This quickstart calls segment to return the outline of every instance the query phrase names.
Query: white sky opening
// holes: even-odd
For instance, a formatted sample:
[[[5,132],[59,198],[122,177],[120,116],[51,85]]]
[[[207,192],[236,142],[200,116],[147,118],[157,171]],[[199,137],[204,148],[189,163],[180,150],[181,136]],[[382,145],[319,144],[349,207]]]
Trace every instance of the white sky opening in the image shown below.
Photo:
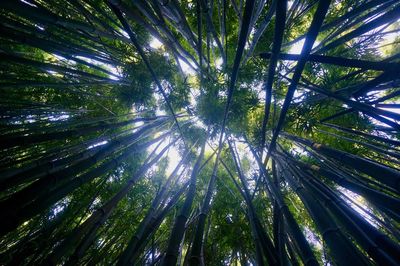
[[[288,52],[290,54],[301,54],[302,49],[304,45],[305,39],[306,38],[303,38],[301,39],[290,46],[290,48]],[[315,41],[312,48],[313,48],[317,47],[320,43],[319,41]]]
[[[167,178],[169,176],[181,160],[181,157],[175,145],[173,143],[164,154],[162,158],[168,158],[168,165],[165,173],[166,173]],[[159,144],[159,142],[153,144],[147,148],[147,152],[148,154],[147,156],[151,154],[151,152],[159,145],[154,156],[153,157],[155,156],[170,143],[171,139],[167,141],[163,141],[160,145]],[[158,165],[156,164],[151,167],[152,171],[158,169]]]
[[[154,49],[161,49],[159,48],[163,47],[163,43],[158,40],[157,38],[153,37],[152,38],[150,42],[150,47]]]
[[[180,59],[178,59],[179,61],[179,65],[180,63],[183,72],[187,75],[194,75],[195,73],[195,72],[187,63]]]
[[[296,89],[294,93],[292,102],[295,103],[299,103],[301,102],[306,98],[304,94],[307,93],[305,92],[310,90],[298,89]]]
[[[291,54],[300,54],[305,41],[304,37],[303,39],[300,40],[296,42],[292,45],[291,45],[289,50],[288,53]]]
[[[223,59],[220,57],[215,60],[216,69],[220,70],[222,69]]]
[[[168,158],[168,165],[166,171],[167,176],[169,176],[180,162],[182,158],[178,150],[175,146],[176,145],[173,145],[169,148],[167,156]]]
[[[164,110],[160,109],[160,106],[163,104],[157,104],[157,107],[155,111],[156,115],[157,116],[161,116],[166,115],[166,112]],[[157,103],[164,103],[164,99],[159,93],[155,93],[153,94],[155,98]]]

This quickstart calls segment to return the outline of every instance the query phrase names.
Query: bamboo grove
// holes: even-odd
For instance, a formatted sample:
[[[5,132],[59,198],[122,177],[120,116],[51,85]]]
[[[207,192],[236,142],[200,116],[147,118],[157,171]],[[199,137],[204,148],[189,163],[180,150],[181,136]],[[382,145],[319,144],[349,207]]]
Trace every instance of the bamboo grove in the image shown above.
[[[0,265],[400,265],[400,129],[400,3],[396,0],[133,0],[1,0],[0,6]]]

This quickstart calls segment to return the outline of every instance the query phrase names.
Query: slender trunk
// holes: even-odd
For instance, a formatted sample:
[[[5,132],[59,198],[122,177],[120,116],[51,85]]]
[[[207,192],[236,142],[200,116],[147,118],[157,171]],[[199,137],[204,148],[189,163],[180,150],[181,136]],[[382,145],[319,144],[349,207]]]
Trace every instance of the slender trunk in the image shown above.
[[[275,186],[271,181],[265,167],[261,161],[261,160],[253,148],[249,146],[255,158],[260,169],[260,175],[264,176],[265,179],[266,191],[270,191],[270,196],[271,200],[276,200],[280,210],[282,212],[291,235],[295,241],[299,249],[302,260],[305,265],[318,265],[318,262],[315,257],[312,251],[310,246],[302,232],[297,222],[294,218],[284,200],[279,188],[275,187]]]
[[[377,18],[369,22],[364,24],[356,29],[344,35],[322,47],[322,48],[317,51],[319,53],[324,53],[342,44],[367,32],[385,24],[393,21],[398,18],[400,9],[400,6],[398,6],[383,14]]]
[[[356,16],[369,9],[374,8],[382,4],[382,3],[391,2],[387,0],[373,0],[365,3],[360,4],[359,6],[355,7],[350,11],[346,13],[338,18],[330,22],[326,23],[321,27],[320,31],[323,32],[338,26],[344,22],[355,17]],[[285,47],[293,44],[299,41],[305,37],[305,35],[301,35],[294,40],[285,44]]]
[[[204,198],[203,204],[199,215],[197,225],[195,231],[195,236],[193,242],[192,249],[191,247],[190,257],[189,261],[190,265],[201,265],[201,254],[203,247],[203,237],[206,219],[210,208],[210,203],[212,195],[214,190],[219,158],[219,151],[216,157],[215,165],[214,163],[213,171],[210,178],[206,194]]]
[[[362,158],[356,155],[351,154],[338,150],[304,139],[285,133],[284,135],[285,137],[308,146],[317,152],[325,155],[366,174],[367,174],[382,183],[400,192],[400,172],[392,168],[385,166],[373,161]]]
[[[340,57],[321,55],[314,54],[310,54],[307,61],[313,62],[336,65],[340,66],[349,67],[359,68],[367,70],[373,70],[388,71],[394,68],[400,68],[400,63],[395,63],[380,61],[370,61],[355,59],[351,59]],[[285,60],[298,61],[301,57],[301,55],[293,54],[288,54],[282,53],[277,56],[281,60]],[[266,59],[272,59],[274,55],[273,51],[272,53],[261,53],[259,57]]]
[[[132,252],[137,246],[137,242],[143,234],[151,219],[160,203],[166,196],[167,190],[169,189],[170,185],[173,180],[177,175],[179,170],[186,159],[186,155],[175,168],[167,180],[154,199],[146,215],[141,222],[134,235],[129,242],[128,246],[126,248],[119,257],[117,265],[127,265]]]
[[[110,2],[106,2],[113,11],[123,26],[123,27],[129,36],[132,43],[134,45],[152,77],[157,86],[158,90],[162,96],[166,104],[174,119],[176,125],[185,145],[185,139],[178,121],[174,110],[169,100],[168,101],[168,96],[162,86],[158,78],[147,57],[134,34],[131,29],[131,28],[121,12],[117,7]]]
[[[398,215],[400,208],[400,200],[396,198],[390,196],[385,193],[380,192],[368,187],[364,186],[352,181],[345,177],[337,174],[333,172],[314,165],[312,165],[309,169],[326,177],[334,181],[338,184],[356,193],[361,195],[376,206],[382,211],[393,217],[394,219],[399,219]],[[392,213],[397,214],[395,217],[392,216]]]
[[[216,43],[219,49],[221,56],[222,56],[224,65],[226,65],[227,64],[225,56],[224,49],[221,43],[212,21],[212,18],[208,10],[207,3],[204,1],[206,0],[199,0],[201,5],[202,10],[205,15],[207,23],[207,27],[211,32]]]
[[[276,8],[277,3],[278,1],[277,0],[273,0],[271,4],[268,9],[268,11],[260,25],[254,34],[252,41],[245,57],[244,62],[248,61],[252,55],[260,39],[270,23]]]
[[[273,231],[274,241],[276,252],[279,256],[279,264],[283,266],[288,264],[287,263],[287,257],[285,248],[284,235],[285,230],[283,216],[276,201],[274,201],[273,210]],[[278,188],[279,188],[279,184],[278,177],[276,170],[276,164],[274,159],[272,162],[272,169],[273,179],[274,185]]]
[[[34,192],[33,195],[38,194],[40,191],[42,195],[33,201],[18,209],[14,209],[10,206],[7,206],[7,219],[3,219],[0,223],[1,225],[0,234],[4,235],[4,234],[13,230],[19,226],[20,224],[38,214],[82,185],[94,179],[95,178],[103,175],[120,164],[124,160],[133,153],[137,153],[145,149],[150,145],[155,143],[164,137],[164,135],[146,143],[137,146],[133,146],[127,149],[120,155],[116,158],[112,158],[110,161],[106,161],[96,168],[69,181],[62,184],[56,188],[50,191],[43,191],[41,190]]]
[[[361,131],[348,128],[332,124],[326,123],[321,123],[324,125],[329,127],[334,128],[338,130],[356,135],[358,135],[366,138],[373,139],[378,141],[383,142],[386,144],[390,144],[394,146],[400,146],[400,141],[394,140],[396,139],[385,138],[378,136],[366,133]]]
[[[130,136],[128,135],[114,138],[112,134],[105,137],[101,137],[86,143],[80,144],[72,149],[68,149],[64,151],[58,151],[56,156],[60,158],[54,158],[54,155],[39,159],[23,167],[5,172],[0,181],[0,189],[2,190],[35,180],[38,180],[43,178],[47,180],[46,182],[42,181],[36,181],[39,182],[50,184],[49,177],[57,175],[60,181],[64,169],[68,166],[68,174],[71,175],[85,170],[89,166],[88,163],[94,163],[98,162],[122,148],[123,145],[128,146],[133,144],[132,139],[136,142],[141,138],[145,136],[144,134],[149,134],[148,130],[154,130],[153,126],[157,128],[163,124],[154,125],[150,126],[145,126]],[[91,148],[89,147],[104,141],[108,142],[103,145]],[[19,195],[25,195],[29,192],[27,188]],[[73,153],[74,150],[82,152]],[[84,168],[78,166],[80,165],[84,166]]]
[[[317,129],[317,131],[325,134],[333,136],[337,138],[343,139],[350,142],[354,143],[359,144],[377,152],[386,157],[388,155],[394,158],[396,158],[400,160],[400,153],[397,153],[393,151],[388,150],[387,146],[386,149],[381,148],[372,144],[361,141],[359,141],[355,139],[346,137],[323,130]],[[387,158],[383,159],[394,164],[399,164],[400,162],[397,160]]]
[[[122,188],[98,210],[93,213],[86,221],[72,232],[56,249],[53,253],[48,256],[47,261],[52,264],[59,262],[64,256],[68,255],[69,251],[76,244],[80,242],[80,244],[77,248],[74,254],[67,263],[74,265],[84,253],[93,241],[96,234],[97,229],[106,221],[123,197],[125,197],[132,187],[153,165],[159,161],[159,160],[174,142],[172,142],[163,148],[155,158],[141,166],[132,176]]]
[[[321,233],[329,248],[329,251],[334,261],[337,265],[344,265],[349,263],[351,265],[367,265],[369,264],[364,257],[341,230],[327,211],[301,186],[297,182],[293,177],[293,173],[297,177],[297,173],[290,171],[291,167],[288,165],[282,165],[281,168],[285,178],[294,191],[298,194],[316,225],[318,229]]]
[[[23,206],[45,194],[50,190],[56,188],[66,181],[70,180],[78,174],[95,165],[99,162],[112,155],[116,156],[116,154],[121,148],[126,147],[124,154],[128,154],[136,150],[140,150],[148,146],[145,144],[135,144],[142,135],[156,126],[156,125],[164,122],[157,122],[143,127],[131,135],[124,136],[102,146],[100,150],[93,154],[89,151],[88,158],[81,160],[75,160],[76,164],[69,166],[71,167],[63,168],[45,169],[45,172],[39,172],[29,173],[37,179],[37,180],[26,187],[16,192],[10,197],[0,202],[0,206],[5,209],[11,204],[14,212],[17,207]],[[68,162],[68,157],[63,160]],[[154,140],[160,139],[159,137]]]
[[[268,236],[265,232],[257,215],[251,200],[251,196],[250,192],[248,188],[247,182],[244,177],[241,170],[239,161],[236,155],[232,145],[230,141],[228,143],[239,177],[242,183],[244,192],[243,195],[246,202],[248,206],[249,212],[250,223],[254,223],[254,227],[256,231],[255,240],[259,240],[254,244],[261,244],[266,258],[269,265],[277,265],[279,261],[272,242]],[[263,263],[260,260],[259,263]]]
[[[274,149],[276,144],[276,141],[281,130],[288,110],[290,106],[291,101],[293,97],[302,73],[312,48],[329,7],[331,0],[320,0],[316,11],[312,20],[311,25],[308,30],[305,42],[301,52],[301,57],[296,66],[293,76],[292,81],[289,86],[281,111],[280,116],[271,140],[269,147],[266,161],[268,160],[270,151]]]
[[[399,260],[400,249],[398,245],[390,240],[387,236],[383,234],[357,214],[355,211],[350,208],[328,188],[316,179],[309,177],[301,180],[308,192],[313,194],[336,218],[356,240],[359,245],[379,264],[386,265],[396,265],[395,261]]]
[[[182,187],[177,191],[173,197],[167,204],[164,208],[160,208],[151,218],[148,224],[146,225],[142,235],[138,238],[136,246],[133,248],[129,258],[129,265],[136,261],[139,255],[140,250],[144,248],[145,244],[148,242],[150,237],[159,226],[165,218],[174,205],[177,203],[181,196],[186,190],[190,183],[190,179],[189,181],[182,185]]]
[[[72,129],[61,131],[54,132],[50,132],[46,131],[45,133],[39,134],[34,133],[29,135],[15,136],[17,134],[12,134],[0,136],[0,149],[3,149],[18,146],[25,146],[37,143],[52,140],[50,141],[58,140],[80,136],[106,129],[122,127],[138,122],[149,121],[153,121],[157,118],[136,118],[125,121],[114,123],[100,123],[100,125],[96,125],[88,127],[79,127]]]
[[[203,161],[205,146],[205,142],[201,149],[200,154],[193,168],[190,180],[189,190],[188,190],[184,204],[181,209],[179,214],[176,219],[173,227],[171,233],[166,253],[162,265],[175,265],[177,261],[180,246],[185,229],[185,225],[187,221],[192,205],[194,198],[196,190],[196,185],[197,175],[199,174],[199,170],[202,159]]]
[[[268,72],[264,80],[263,89],[265,90],[266,96],[265,101],[264,116],[262,124],[261,137],[260,153],[261,153],[260,157],[262,158],[263,150],[264,150],[267,124],[269,117],[271,105],[272,95],[272,88],[274,80],[275,71],[280,53],[282,43],[286,17],[287,1],[285,0],[277,1],[275,21],[274,39],[271,54],[269,65]]]

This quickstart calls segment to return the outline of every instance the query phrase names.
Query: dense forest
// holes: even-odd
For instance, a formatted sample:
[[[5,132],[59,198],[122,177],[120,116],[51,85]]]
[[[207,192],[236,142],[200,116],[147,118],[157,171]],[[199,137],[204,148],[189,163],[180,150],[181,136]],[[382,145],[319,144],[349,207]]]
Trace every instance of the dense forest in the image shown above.
[[[395,0],[39,0],[0,0],[0,265],[367,265],[400,265],[400,2]]]

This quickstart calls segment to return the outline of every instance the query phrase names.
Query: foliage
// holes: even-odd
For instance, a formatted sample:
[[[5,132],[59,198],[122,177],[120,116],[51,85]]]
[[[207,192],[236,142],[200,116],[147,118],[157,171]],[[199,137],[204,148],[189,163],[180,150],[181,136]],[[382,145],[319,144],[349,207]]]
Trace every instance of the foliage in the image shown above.
[[[399,26],[400,4],[395,1],[370,0],[310,1],[241,0],[155,1],[34,0],[18,1],[0,1],[0,200],[2,219],[0,223],[0,265],[172,265],[288,265],[292,264],[323,265],[397,265],[400,260],[400,159]]]

